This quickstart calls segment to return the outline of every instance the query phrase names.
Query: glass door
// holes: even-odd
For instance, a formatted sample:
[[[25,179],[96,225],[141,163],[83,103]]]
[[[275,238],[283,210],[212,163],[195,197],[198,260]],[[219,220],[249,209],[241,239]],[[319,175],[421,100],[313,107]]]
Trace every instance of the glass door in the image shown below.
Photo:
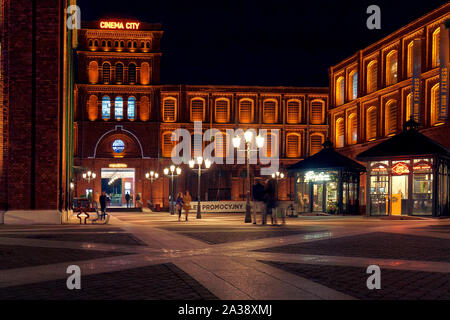
[[[323,195],[324,189],[324,185],[322,184],[313,184],[313,211],[316,212],[323,212],[324,206],[324,199]]]

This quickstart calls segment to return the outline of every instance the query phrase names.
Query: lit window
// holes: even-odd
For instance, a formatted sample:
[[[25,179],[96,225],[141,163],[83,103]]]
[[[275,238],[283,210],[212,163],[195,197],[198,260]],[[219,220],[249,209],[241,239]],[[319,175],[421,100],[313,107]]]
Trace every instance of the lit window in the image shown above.
[[[276,123],[277,121],[277,102],[274,100],[265,100],[263,103],[263,122],[266,123]]]
[[[195,98],[191,99],[191,114],[190,114],[192,123],[193,122],[196,121],[204,121],[204,114],[205,100],[201,98]]]
[[[134,97],[130,97],[128,98],[127,111],[127,118],[130,120],[135,120],[135,105],[136,99]]]
[[[339,148],[343,147],[344,145],[344,122],[343,118],[340,118],[336,120],[336,126],[335,130],[336,134],[335,138],[336,142],[336,147]]]
[[[313,155],[320,151],[321,151],[323,142],[323,136],[319,134],[313,134],[310,139],[311,143],[310,150],[310,155]]]
[[[106,120],[110,119],[111,106],[111,102],[109,97],[108,96],[104,96],[102,99],[102,119]]]
[[[377,61],[374,60],[369,63],[367,67],[367,93],[371,93],[377,90],[378,85],[377,81],[378,66]]]
[[[320,100],[314,100],[312,101],[311,102],[311,121],[310,119],[311,124],[323,124],[324,120],[324,102]]]
[[[298,100],[293,100],[293,99],[287,101],[287,123],[290,124],[296,124],[301,122],[301,102]]]
[[[249,99],[241,99],[239,102],[239,122],[244,123],[251,123],[253,120],[253,101]]]
[[[350,95],[349,95],[352,100],[356,99],[358,95],[358,72],[355,71],[350,74]]]
[[[121,97],[116,97],[115,101],[115,105],[114,112],[115,118],[116,120],[120,120],[123,119],[123,98]]]
[[[412,111],[413,106],[412,101],[412,95],[411,93],[407,95],[406,102],[406,121],[410,120],[413,115],[413,109]]]
[[[386,60],[386,85],[392,85],[396,83],[397,83],[397,60],[398,60],[397,56],[397,52],[398,51],[394,50],[387,55]]]
[[[377,111],[375,107],[372,107],[367,110],[367,118],[366,116],[367,122],[366,133],[366,137],[368,141],[376,139],[377,133]]]
[[[140,83],[143,85],[148,85],[150,81],[150,67],[149,63],[145,62],[144,61],[141,65],[140,72]]]
[[[356,144],[357,142],[357,128],[358,130],[357,124],[357,120],[356,113],[353,113],[348,116],[347,128],[348,144]]]
[[[296,158],[300,157],[300,134],[296,133],[288,133],[286,139],[286,156],[289,158]]]
[[[228,99],[222,98],[220,98],[215,101],[215,121],[218,123],[225,123],[229,122],[229,105],[230,103]]]
[[[414,41],[412,41],[408,44],[407,51],[407,77],[412,77],[413,71],[413,65],[414,47]]]
[[[118,140],[114,140],[112,144],[112,148],[115,153],[122,153],[125,149],[125,144],[123,140],[117,139]]]
[[[165,132],[162,137],[162,153],[163,157],[171,157],[172,150],[174,146],[174,141],[171,140],[172,134],[172,132]]]
[[[344,104],[344,98],[345,90],[344,83],[344,79],[343,77],[339,77],[336,82],[336,105],[339,105],[337,106]]]
[[[433,32],[432,37],[432,66],[433,68],[439,66],[440,64],[440,58],[439,54],[440,46],[440,27],[439,27]]]
[[[431,97],[430,95],[431,103],[431,125],[437,125],[442,124],[442,121],[439,121],[439,83],[438,83],[431,88]]]
[[[386,106],[385,115],[386,135],[391,135],[396,133],[397,129],[397,103],[395,100],[391,100],[387,102]]]
[[[164,98],[163,103],[163,121],[166,122],[175,122],[176,120],[176,100],[177,99],[169,97],[171,98]]]

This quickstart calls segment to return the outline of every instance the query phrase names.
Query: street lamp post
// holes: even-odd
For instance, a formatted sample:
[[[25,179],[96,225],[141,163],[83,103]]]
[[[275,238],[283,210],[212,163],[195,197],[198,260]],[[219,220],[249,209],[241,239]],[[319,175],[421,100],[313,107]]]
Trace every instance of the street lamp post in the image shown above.
[[[153,209],[153,204],[152,187],[153,181],[157,180],[159,176],[160,175],[156,172],[152,171],[145,173],[145,178],[149,180],[150,180],[150,185],[151,183],[150,190],[150,208]]]
[[[169,204],[170,210],[170,214],[172,215],[176,214],[174,212],[174,177],[179,177],[177,176],[181,175],[181,168],[177,167],[174,166],[176,165],[172,165],[168,168],[165,168],[163,173],[171,178],[171,192]]]
[[[205,171],[210,168],[211,164],[211,160],[207,159],[203,161],[203,159],[201,156],[197,157],[196,161],[192,159],[192,160],[189,161],[189,167],[193,169],[198,171],[198,183],[197,198],[198,202],[197,209],[197,214],[196,218],[201,220],[201,205],[200,201],[201,201],[200,197],[201,193],[201,175],[203,171]],[[198,169],[194,169],[195,164],[199,165],[198,166]],[[204,163],[205,167],[206,168],[202,168],[202,163]]]
[[[83,179],[84,179],[88,181],[88,189],[90,186],[91,179],[92,180],[96,178],[96,173],[93,172],[89,170],[89,171],[86,172],[82,174]],[[92,190],[92,197],[94,196],[93,191],[95,190]],[[93,202],[93,199],[92,200]]]
[[[237,151],[246,151],[247,183],[246,202],[246,206],[245,223],[251,223],[251,215],[250,192],[250,152],[256,152],[264,146],[264,138],[260,135],[256,136],[256,143],[257,149],[250,149],[253,136],[253,131],[248,130],[244,133],[245,145],[245,150],[239,150],[241,143],[241,139],[239,136],[235,136],[232,140],[233,140],[233,144]]]

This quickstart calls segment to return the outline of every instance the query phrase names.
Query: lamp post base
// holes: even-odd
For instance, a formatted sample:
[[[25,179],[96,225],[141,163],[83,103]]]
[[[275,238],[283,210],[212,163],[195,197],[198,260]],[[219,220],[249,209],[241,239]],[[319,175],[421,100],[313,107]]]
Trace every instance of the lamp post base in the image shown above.
[[[245,222],[246,223],[250,223],[252,222],[251,215],[251,207],[250,203],[247,203],[246,205]]]

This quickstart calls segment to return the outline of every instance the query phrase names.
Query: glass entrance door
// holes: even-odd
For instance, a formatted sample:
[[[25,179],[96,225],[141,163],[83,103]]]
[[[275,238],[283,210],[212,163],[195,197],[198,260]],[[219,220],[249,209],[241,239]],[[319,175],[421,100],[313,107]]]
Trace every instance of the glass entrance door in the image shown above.
[[[313,186],[313,211],[316,212],[323,212],[324,210],[324,185],[322,184],[318,184],[314,183]]]

